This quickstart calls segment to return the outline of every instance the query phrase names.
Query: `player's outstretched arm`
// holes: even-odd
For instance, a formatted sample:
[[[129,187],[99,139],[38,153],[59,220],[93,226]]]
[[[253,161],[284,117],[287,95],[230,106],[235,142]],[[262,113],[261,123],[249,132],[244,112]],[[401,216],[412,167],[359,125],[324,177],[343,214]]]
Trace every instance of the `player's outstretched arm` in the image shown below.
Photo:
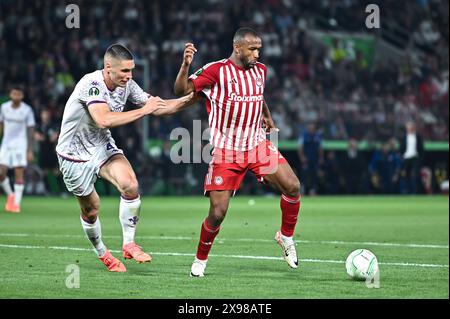
[[[190,43],[186,43],[184,52],[183,57],[183,61],[178,74],[176,80],[174,84],[174,92],[176,96],[183,96],[195,91],[193,83],[188,78],[189,68],[192,62],[194,55],[197,50],[194,45],[195,44]]]
[[[148,100],[144,106],[138,109],[125,112],[112,112],[108,107],[107,103],[93,103],[88,106],[88,110],[92,118],[99,128],[111,128],[127,124],[132,122],[146,115],[151,114],[158,110],[163,109],[167,107],[167,103],[159,97],[152,96]]]
[[[157,110],[151,114],[157,116],[161,116],[170,115],[176,113],[192,105],[201,100],[201,96],[192,92],[189,94],[177,99],[169,99],[164,101],[167,103],[167,108]]]

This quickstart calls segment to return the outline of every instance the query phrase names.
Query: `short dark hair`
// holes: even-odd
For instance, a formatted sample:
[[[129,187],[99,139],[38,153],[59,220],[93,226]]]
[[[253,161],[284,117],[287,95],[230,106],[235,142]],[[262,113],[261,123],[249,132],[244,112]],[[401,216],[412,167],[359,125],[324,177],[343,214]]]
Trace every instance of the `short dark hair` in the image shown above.
[[[233,39],[233,43],[239,42],[243,40],[247,34],[253,35],[254,36],[258,38],[262,38],[261,37],[254,29],[247,27],[240,27],[235,33]]]
[[[22,85],[18,84],[12,84],[10,87],[10,92],[14,90],[21,91],[23,94],[24,90],[24,87]]]
[[[133,60],[134,58],[130,50],[123,45],[118,43],[117,43],[108,47],[105,53],[105,57],[108,56],[120,60]]]

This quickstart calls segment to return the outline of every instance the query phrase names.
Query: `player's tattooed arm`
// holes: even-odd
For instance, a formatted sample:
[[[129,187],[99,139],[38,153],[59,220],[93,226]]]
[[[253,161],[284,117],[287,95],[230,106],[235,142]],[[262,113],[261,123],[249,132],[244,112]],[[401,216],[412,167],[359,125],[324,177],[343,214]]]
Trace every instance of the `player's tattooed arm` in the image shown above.
[[[183,61],[178,74],[175,81],[174,86],[174,92],[176,96],[183,96],[195,91],[194,85],[191,80],[188,79],[189,68],[192,62],[194,55],[197,51],[193,43],[186,43],[184,52],[183,57]]]
[[[271,133],[273,131],[279,131],[279,130],[276,126],[271,116],[271,114],[267,104],[265,100],[264,99],[263,106],[263,111],[262,109],[263,115],[263,123],[265,127],[267,133]]]

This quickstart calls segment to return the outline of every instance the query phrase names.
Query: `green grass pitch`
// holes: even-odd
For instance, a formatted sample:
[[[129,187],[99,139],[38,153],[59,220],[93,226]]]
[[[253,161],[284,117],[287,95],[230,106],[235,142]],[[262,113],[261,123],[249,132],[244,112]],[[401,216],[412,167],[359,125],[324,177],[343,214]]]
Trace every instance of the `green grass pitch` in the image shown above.
[[[448,197],[304,197],[295,236],[300,262],[298,270],[290,269],[281,257],[281,250],[272,238],[279,228],[281,216],[278,197],[251,197],[237,196],[232,199],[228,214],[212,249],[205,278],[192,278],[188,276],[197,245],[201,222],[208,212],[209,200],[201,197],[146,197],[142,199],[141,219],[137,231],[137,243],[154,256],[150,264],[139,264],[126,260],[127,273],[109,273],[98,260],[82,230],[79,219],[79,210],[75,198],[24,197],[21,214],[0,213],[0,298],[259,298],[449,298],[449,220]],[[380,262],[380,289],[368,289],[364,283],[351,280],[346,274],[344,261],[349,253],[356,248],[367,248],[374,252]],[[119,198],[102,198],[100,216],[105,244],[120,258],[121,230],[118,218]],[[69,265],[78,265],[80,273],[80,288],[66,288],[66,281],[70,273],[65,271]],[[4,205],[4,195],[0,202]]]

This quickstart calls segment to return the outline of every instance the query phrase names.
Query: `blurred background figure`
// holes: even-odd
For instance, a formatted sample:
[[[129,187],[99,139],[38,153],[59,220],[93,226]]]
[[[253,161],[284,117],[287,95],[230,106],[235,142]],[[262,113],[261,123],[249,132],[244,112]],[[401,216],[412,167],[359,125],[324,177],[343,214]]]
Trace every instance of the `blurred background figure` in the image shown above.
[[[343,184],[343,173],[340,161],[333,150],[326,152],[325,159],[320,167],[319,172],[319,185],[320,193],[334,195],[338,194],[342,192]]]
[[[40,118],[35,131],[35,139],[38,144],[38,164],[42,171],[42,178],[45,184],[44,193],[59,194],[65,190],[65,186],[62,182],[62,178],[58,168],[58,164],[55,149],[59,134],[59,123],[55,123],[49,110],[43,109],[40,113]]]
[[[433,193],[432,186],[432,172],[430,168],[428,167],[422,167],[420,170],[420,178],[425,194],[427,194],[429,195]]]
[[[403,163],[402,168],[405,176],[406,184],[406,193],[411,194],[418,194],[419,176],[420,166],[424,151],[423,141],[421,135],[417,133],[415,123],[409,120],[405,125],[405,133],[401,139],[400,148],[400,154],[402,155]]]
[[[449,180],[447,180],[443,181],[440,185],[440,187],[442,194],[448,195],[449,193]]]
[[[21,86],[13,85],[9,93],[10,100],[0,105],[0,134],[2,138],[0,152],[0,183],[7,197],[5,207],[5,211],[15,213],[21,212],[21,205],[25,182],[24,177],[25,168],[33,161],[34,136],[35,120],[34,113],[32,107],[24,102],[24,90]],[[11,189],[8,173],[9,168],[14,170],[14,189]]]
[[[369,164],[369,172],[374,193],[387,194],[395,194],[398,187],[398,182],[400,174],[401,164],[401,159],[392,147],[392,143],[390,141],[382,144],[380,148],[374,152],[371,160]]]
[[[229,53],[230,36],[237,27],[247,25],[260,32],[263,42],[260,60],[267,66],[267,85],[263,96],[270,106],[274,122],[280,129],[280,148],[284,155],[295,161],[299,174],[306,174],[307,162],[299,164],[298,143],[308,124],[314,122],[321,131],[325,152],[334,151],[334,160],[340,162],[344,184],[343,192],[369,193],[369,165],[375,146],[396,136],[401,147],[405,123],[412,119],[423,141],[424,153],[419,156],[419,167],[427,166],[432,170],[429,192],[438,192],[444,171],[448,175],[449,108],[448,103],[449,81],[448,0],[418,1],[383,1],[383,24],[390,26],[379,32],[365,28],[365,2],[360,0],[336,1],[247,0],[250,10],[240,10],[239,1],[214,0],[194,1],[172,0],[153,0],[150,5],[145,0],[78,1],[82,10],[83,28],[68,30],[64,25],[66,4],[53,0],[0,1],[0,104],[8,100],[10,85],[22,82],[26,100],[34,109],[37,119],[42,110],[49,110],[53,122],[61,123],[63,107],[79,78],[101,64],[104,50],[114,42],[121,42],[136,53],[135,79],[138,84],[167,98],[172,96],[171,86],[180,66],[178,58],[187,40],[196,43],[198,50],[192,70]],[[145,194],[203,194],[199,186],[181,188],[180,184],[188,185],[192,178],[180,164],[175,171],[170,164],[155,164],[159,160],[149,155],[157,144],[162,146],[176,127],[190,128],[194,119],[207,118],[206,107],[198,106],[166,118],[148,118],[147,128],[144,121],[113,131],[118,147],[132,149],[137,164],[139,182]],[[402,168],[397,191],[403,193],[425,193],[413,160],[408,160]],[[328,191],[325,181],[333,179],[326,173],[334,166],[322,166],[320,180],[312,192],[324,193]],[[361,147],[355,152],[336,147],[350,139],[355,138]],[[208,163],[193,164],[193,175],[199,180]],[[248,194],[258,192],[251,178],[240,192]],[[157,165],[167,168],[173,176],[166,180],[158,175]],[[346,161],[349,154],[356,154],[356,161],[359,168],[352,168]],[[111,195],[110,188],[99,180],[99,192]],[[358,188],[350,181],[361,178],[362,188]],[[402,162],[407,149],[399,148]],[[34,172],[40,162],[39,156],[32,167]],[[410,173],[406,179],[406,164]]]
[[[359,194],[367,192],[367,177],[366,170],[367,164],[365,159],[362,154],[358,150],[358,143],[356,139],[349,139],[348,144],[347,151],[343,155],[341,163],[342,163],[341,168],[343,172],[344,180],[343,184],[344,186],[344,192],[347,194]]]
[[[304,188],[303,193],[316,196],[318,187],[318,179],[319,167],[324,163],[324,154],[322,144],[322,135],[316,128],[316,124],[312,122],[307,125],[307,131],[302,134],[299,138],[299,148],[298,152],[301,165],[301,178],[303,182],[302,184]]]

